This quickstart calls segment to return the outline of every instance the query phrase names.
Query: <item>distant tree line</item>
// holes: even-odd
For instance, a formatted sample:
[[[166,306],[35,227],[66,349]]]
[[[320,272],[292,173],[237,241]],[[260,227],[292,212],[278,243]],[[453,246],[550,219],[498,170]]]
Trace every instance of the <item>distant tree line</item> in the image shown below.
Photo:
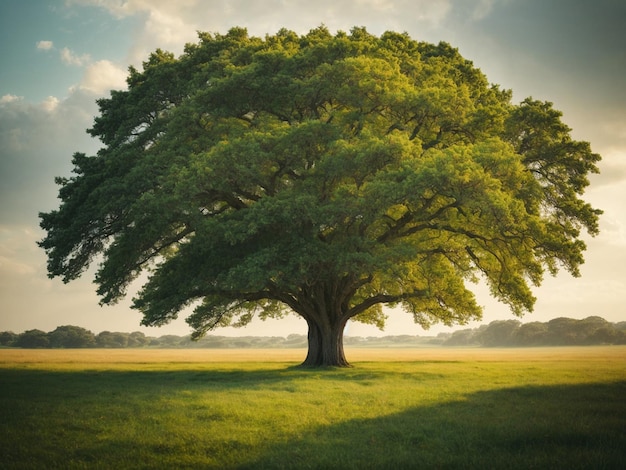
[[[307,336],[294,334],[285,337],[258,337],[252,336],[240,337],[208,336],[196,341],[192,340],[190,336],[165,335],[158,337],[150,337],[139,331],[130,333],[105,331],[95,334],[89,330],[77,326],[67,325],[58,327],[53,331],[47,332],[37,329],[27,330],[20,334],[9,331],[0,331],[0,347],[33,348],[176,348],[236,348],[307,347]]]
[[[591,316],[580,320],[562,317],[556,318],[545,323],[539,322],[522,323],[515,320],[503,320],[495,321],[475,329],[463,329],[447,335],[441,345],[447,346],[464,346],[477,345],[485,347],[521,347],[544,346],[608,345],[619,344],[626,344],[626,322],[611,323],[598,316]]]
[[[141,332],[125,333],[104,331],[96,335],[88,330],[77,326],[67,325],[58,327],[54,330],[47,333],[38,329],[27,330],[20,334],[7,331],[0,332],[0,345],[7,347],[34,348],[112,348],[143,347],[150,344],[151,339]]]
[[[546,346],[605,345],[626,344],[626,322],[611,323],[598,316],[593,316],[580,320],[561,317],[545,322],[532,322],[523,324],[515,320],[498,320],[474,329],[464,329],[449,333],[441,333],[436,336],[422,336],[404,335],[373,337],[345,336],[345,345],[356,347],[401,347],[441,345],[446,346],[519,347]],[[50,332],[34,329],[18,334],[8,331],[0,332],[0,347],[33,348],[303,348],[307,346],[307,335],[292,334],[286,337],[275,336],[267,337],[250,336],[230,337],[209,335],[196,341],[189,336],[165,335],[158,337],[151,337],[137,331],[132,333],[104,331],[97,334],[77,326],[65,325]]]

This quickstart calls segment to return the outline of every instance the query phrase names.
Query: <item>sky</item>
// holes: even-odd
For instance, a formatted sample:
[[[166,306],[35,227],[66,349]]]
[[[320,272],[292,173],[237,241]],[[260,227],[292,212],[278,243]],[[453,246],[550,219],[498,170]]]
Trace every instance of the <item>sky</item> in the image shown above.
[[[626,320],[626,88],[626,2],[617,0],[287,0],[1,0],[0,5],[0,331],[51,330],[61,325],[75,325],[94,331],[142,331],[149,336],[190,333],[184,314],[170,325],[159,328],[140,327],[141,314],[129,308],[130,299],[113,306],[99,306],[91,269],[80,279],[65,286],[60,279],[47,279],[45,254],[35,243],[44,237],[37,214],[58,208],[56,176],[70,176],[72,154],[77,151],[95,155],[100,143],[85,134],[97,112],[96,99],[108,96],[111,89],[124,89],[128,65],[138,66],[157,47],[180,55],[185,43],[197,41],[197,31],[225,33],[233,26],[246,27],[251,35],[264,37],[284,27],[302,35],[323,24],[332,32],[363,26],[374,35],[389,31],[406,32],[415,40],[450,43],[484,72],[490,82],[512,90],[515,103],[529,96],[553,102],[571,128],[573,139],[589,141],[593,150],[603,156],[600,175],[593,175],[584,199],[604,211],[600,224],[601,235],[584,238],[588,246],[581,278],[573,278],[565,271],[533,291],[538,299],[533,313],[522,317],[521,322],[544,321],[563,316],[577,319],[597,314],[613,322]],[[357,323],[349,323],[346,333],[355,337],[393,334],[428,335],[472,327],[495,320],[515,319],[506,306],[491,300],[485,287],[479,284],[475,290],[484,311],[482,322],[449,328],[437,325],[426,331],[413,323],[411,317],[400,310],[385,310],[389,316],[385,331]],[[306,333],[306,322],[293,314],[282,320],[253,323],[242,329],[224,328],[213,332],[219,335],[283,336]]]

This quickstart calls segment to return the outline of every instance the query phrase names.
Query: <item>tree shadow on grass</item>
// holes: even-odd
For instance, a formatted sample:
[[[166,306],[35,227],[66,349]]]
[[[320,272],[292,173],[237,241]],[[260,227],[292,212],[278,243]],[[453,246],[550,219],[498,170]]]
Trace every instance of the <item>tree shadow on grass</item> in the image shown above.
[[[249,370],[242,368],[221,370],[205,369],[138,371],[95,370],[91,371],[0,370],[0,433],[3,438],[1,468],[36,468],[45,463],[47,468],[237,468],[245,469],[284,468],[342,469],[469,468],[501,468],[626,469],[626,382],[574,385],[517,387],[471,393],[450,401],[409,408],[401,412],[368,419],[351,419],[348,414],[321,425],[300,426],[298,432],[275,431],[282,423],[257,423],[253,430],[245,420],[236,419],[238,399],[254,399],[269,392],[265,406],[285,406],[270,400],[279,399],[289,392],[291,407],[306,399],[309,407],[318,406],[321,415],[330,404],[325,397],[314,400],[305,395],[307,379],[319,379],[317,393],[333,387],[354,391],[354,387],[403,378],[397,382],[406,387],[411,385],[405,374],[384,369],[314,370],[279,367]],[[210,408],[212,394],[225,392],[233,398],[228,415]],[[441,377],[437,374],[413,371],[410,378],[427,386]],[[348,402],[356,397],[347,393],[340,398]],[[221,434],[225,428],[236,430],[230,435]],[[173,409],[160,415],[162,405]],[[83,415],[74,422],[72,412]],[[177,399],[173,407],[166,400]]]
[[[373,419],[358,419],[318,428],[299,438],[270,445],[265,449],[263,458],[239,464],[238,469],[304,468],[325,469],[416,469],[443,468],[498,469],[626,469],[626,382],[596,384],[521,387],[473,393],[463,400],[409,409],[403,412]]]
[[[274,368],[262,368],[255,366],[249,369],[236,366],[228,369],[200,368],[140,370],[114,370],[104,369],[82,370],[12,369],[0,369],[0,377],[1,383],[15,387],[19,396],[23,393],[32,396],[40,395],[47,396],[54,392],[64,396],[74,393],[83,395],[90,393],[99,394],[103,392],[116,390],[129,391],[129,387],[138,391],[156,387],[161,393],[173,393],[189,387],[200,387],[206,390],[249,390],[286,387],[300,383],[301,379],[318,378],[325,382],[363,383],[385,379],[405,378],[410,375],[413,381],[422,381],[431,378],[441,378],[441,374],[422,371],[409,373],[384,369],[305,368],[298,366],[285,367],[279,364]]]

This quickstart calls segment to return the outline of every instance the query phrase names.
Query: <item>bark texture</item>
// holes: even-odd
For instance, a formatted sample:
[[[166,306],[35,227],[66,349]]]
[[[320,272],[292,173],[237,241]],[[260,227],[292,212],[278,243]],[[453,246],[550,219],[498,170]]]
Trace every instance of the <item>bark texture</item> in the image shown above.
[[[304,367],[349,367],[350,365],[345,357],[343,343],[343,333],[347,320],[339,320],[335,322],[322,322],[311,319],[307,320],[308,326],[308,353],[306,358],[302,365]]]

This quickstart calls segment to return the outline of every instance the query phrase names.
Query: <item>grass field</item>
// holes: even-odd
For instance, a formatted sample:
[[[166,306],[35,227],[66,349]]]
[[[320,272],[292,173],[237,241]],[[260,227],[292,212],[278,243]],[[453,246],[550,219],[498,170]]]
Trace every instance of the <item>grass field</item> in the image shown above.
[[[501,468],[626,469],[626,347],[506,349],[464,349],[346,350],[353,369],[304,370],[294,367],[305,358],[303,350],[0,350],[0,469],[248,468],[391,469],[418,468]]]

